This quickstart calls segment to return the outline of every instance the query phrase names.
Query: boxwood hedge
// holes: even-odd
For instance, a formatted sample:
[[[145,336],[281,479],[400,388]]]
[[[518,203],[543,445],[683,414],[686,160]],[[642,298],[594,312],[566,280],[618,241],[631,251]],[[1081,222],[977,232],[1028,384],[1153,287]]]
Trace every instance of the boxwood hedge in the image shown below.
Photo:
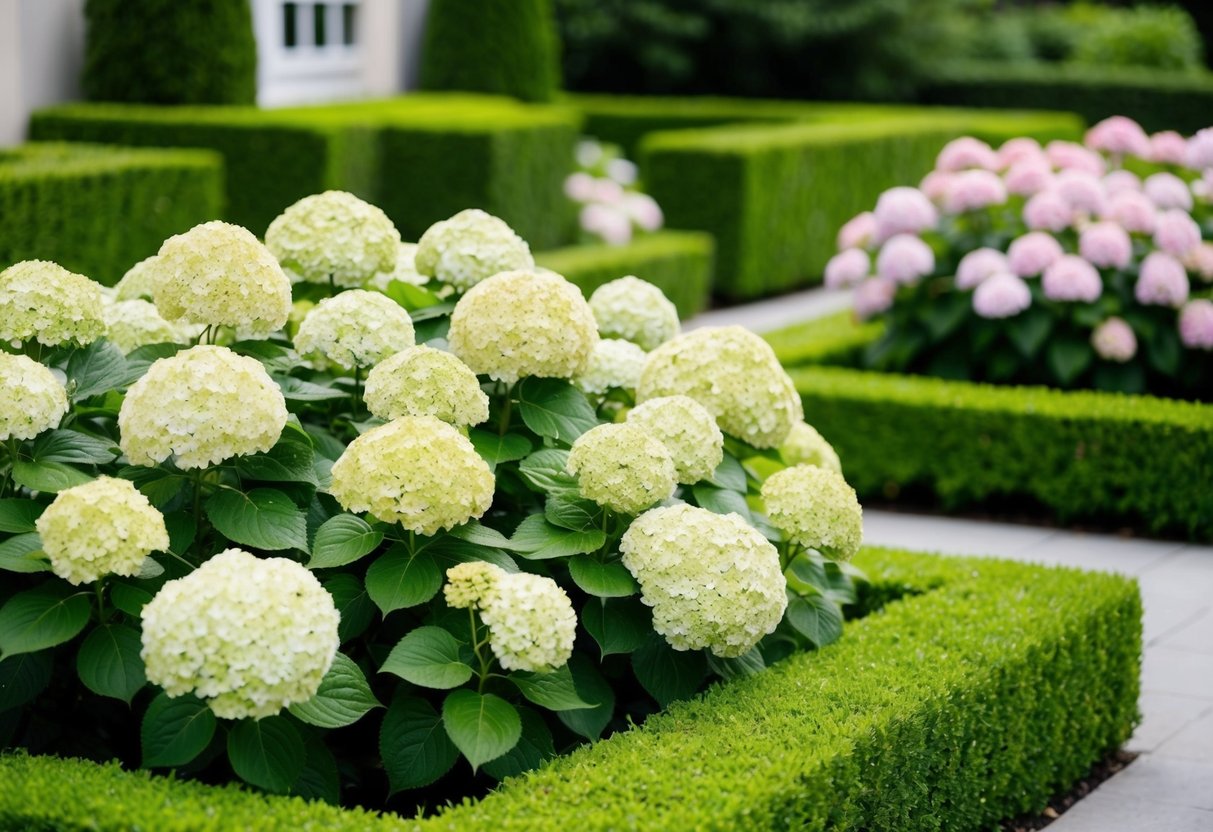
[[[555,760],[540,770],[512,780],[483,800],[466,802],[426,820],[407,821],[249,793],[236,787],[220,789],[83,762],[13,755],[0,757],[0,825],[34,830],[151,828],[169,830],[277,829],[558,830],[649,829],[965,830],[987,828],[1000,818],[1040,809],[1051,794],[1068,787],[1105,754],[1126,740],[1136,721],[1141,639],[1140,598],[1134,581],[1114,576],[996,561],[949,558],[867,549],[858,561],[875,579],[873,597],[890,600],[882,609],[847,625],[845,638],[820,652],[798,655],[755,677],[716,686],[700,697],[674,705],[637,728]]]

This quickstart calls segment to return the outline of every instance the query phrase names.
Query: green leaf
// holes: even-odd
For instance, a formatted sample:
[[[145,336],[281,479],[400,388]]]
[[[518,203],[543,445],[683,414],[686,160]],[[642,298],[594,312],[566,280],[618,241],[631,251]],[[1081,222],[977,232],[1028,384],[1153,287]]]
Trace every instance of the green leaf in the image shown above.
[[[129,704],[134,695],[146,684],[145,668],[140,653],[142,645],[140,633],[131,627],[119,624],[99,625],[84,640],[77,655],[77,672],[85,687],[102,696],[118,699]]]
[[[1046,355],[1047,364],[1061,385],[1068,386],[1090,365],[1094,358],[1093,348],[1085,341],[1074,338],[1058,338],[1050,343]]]
[[[192,512],[186,511],[165,513],[164,518],[167,531],[169,535],[169,551],[178,554],[184,554],[192,546],[197,534],[197,525]]]
[[[0,661],[0,713],[21,706],[35,698],[49,683],[52,674],[53,660],[50,652],[38,652],[18,655]]]
[[[54,493],[92,481],[94,476],[60,462],[34,462],[19,460],[13,463],[11,473],[15,482],[33,491]]]
[[[333,596],[335,605],[340,615],[338,630],[340,642],[344,643],[360,635],[369,625],[375,614],[375,607],[359,578],[349,574],[336,574],[326,579],[323,583],[324,588]]]
[[[599,423],[593,407],[583,393],[564,380],[532,377],[522,380],[516,388],[523,422],[536,434],[570,444],[581,435]]]
[[[518,434],[506,434],[502,436],[490,431],[479,429],[472,429],[468,435],[478,454],[484,459],[491,469],[500,463],[521,459],[531,452],[532,444],[528,437]]]
[[[42,548],[40,536],[35,532],[27,532],[10,538],[0,543],[0,569],[20,573],[34,573],[48,571],[52,568]]]
[[[488,775],[499,780],[521,774],[539,767],[545,761],[556,755],[551,733],[542,717],[530,708],[518,707],[521,724],[521,736],[516,745],[503,755],[484,764],[483,769]]]
[[[337,653],[329,670],[323,678],[317,692],[309,701],[289,705],[290,713],[305,723],[324,728],[336,728],[353,724],[372,709],[381,706],[373,694],[361,669],[354,661],[341,653]]]
[[[126,385],[130,379],[130,370],[126,358],[118,348],[104,339],[100,339],[83,348],[73,351],[64,370],[68,380],[67,388],[72,401],[80,401]]]
[[[1096,389],[1134,394],[1143,394],[1146,389],[1145,371],[1140,363],[1129,363],[1125,364],[1101,362],[1096,366],[1093,376],[1093,382]]]
[[[709,653],[706,657],[709,668],[726,680],[754,676],[765,670],[765,662],[759,649],[756,647],[741,656],[733,658],[722,658]]]
[[[738,514],[749,523],[750,511],[744,495],[736,491],[719,488],[700,482],[691,487],[696,503],[701,507],[718,514]]]
[[[505,754],[517,744],[521,735],[521,721],[518,711],[508,702],[493,694],[482,694],[465,689],[452,691],[444,701],[442,709],[443,724],[451,740],[475,770],[482,764]]]
[[[266,453],[238,457],[235,461],[235,467],[240,474],[247,479],[271,482],[302,482],[315,486],[319,485],[314,466],[315,455],[310,444],[306,443],[306,435],[301,442],[296,431],[284,431],[281,439]]]
[[[726,489],[744,494],[747,490],[747,479],[744,467],[737,459],[730,455],[726,454],[713,473],[708,482],[716,487]]]
[[[340,775],[335,758],[318,736],[308,734],[303,737],[306,754],[304,765],[300,775],[292,785],[290,793],[306,800],[320,800],[335,806],[340,802]]]
[[[162,692],[149,705],[142,722],[141,731],[142,762],[144,768],[182,766],[194,759],[208,746],[215,732],[216,718],[208,706],[196,697],[189,695],[173,698]]]
[[[88,622],[91,607],[87,593],[80,591],[61,582],[49,582],[11,596],[0,610],[0,657],[6,658],[17,654],[33,652],[66,642],[78,635]]]
[[[602,563],[591,557],[585,556],[578,556],[571,559],[569,563],[570,576],[575,583],[588,594],[602,598],[612,598],[633,596],[638,590],[638,585],[629,571],[618,561]]]
[[[147,369],[158,359],[170,357],[187,348],[186,345],[171,343],[145,345],[137,348],[126,355],[127,369],[126,383],[132,383],[146,373]]]
[[[401,689],[393,700],[382,723],[379,742],[380,753],[389,781],[391,793],[426,786],[436,781],[451,769],[460,753],[447,735],[442,718],[426,700],[405,694]]]
[[[110,600],[113,606],[122,612],[135,618],[139,617],[143,608],[153,597],[152,593],[142,588],[121,581],[117,581],[110,585]]]
[[[615,703],[615,695],[612,687],[602,676],[594,663],[586,655],[574,654],[567,665],[573,678],[574,686],[578,696],[584,700],[600,703],[594,707],[556,712],[558,719],[568,728],[579,735],[591,740],[599,738],[614,715]]]
[[[37,519],[45,509],[44,505],[29,499],[11,498],[9,499],[0,499],[0,532],[17,534],[33,532],[37,529],[35,524]]]
[[[544,515],[548,522],[561,528],[576,531],[587,531],[601,529],[603,525],[603,509],[592,501],[580,498],[570,493],[558,492],[548,496],[545,505]]]
[[[119,470],[117,476],[132,482],[149,500],[158,509],[164,510],[187,486],[189,482],[184,476],[170,472],[162,468],[147,468],[136,466],[128,466]]]
[[[216,529],[233,542],[268,551],[291,549],[307,550],[306,515],[283,492],[272,489],[254,489],[247,493],[228,490],[220,491],[206,501],[206,514]]]
[[[523,520],[510,539],[515,552],[529,560],[538,560],[582,554],[596,551],[604,545],[606,538],[604,532],[597,529],[579,532],[557,527],[548,522],[543,515],[533,514]]]
[[[477,545],[497,549],[512,549],[513,545],[507,538],[498,531],[490,527],[484,526],[476,520],[472,520],[467,523],[453,529],[449,532],[449,536]]]
[[[578,493],[577,480],[566,472],[568,450],[551,448],[538,451],[526,457],[519,465],[519,472],[523,479],[534,489],[543,494],[551,494],[565,492]]]
[[[325,521],[316,532],[312,547],[312,555],[307,565],[310,569],[329,568],[345,565],[358,560],[376,549],[383,540],[383,533],[373,528],[363,518],[350,514],[339,514]]]
[[[1019,353],[1026,359],[1030,360],[1036,357],[1042,347],[1048,339],[1053,327],[1054,315],[1042,307],[1033,307],[1022,314],[1014,317],[1006,323],[1007,334]]]
[[[841,637],[843,629],[843,615],[837,603],[821,595],[804,597],[789,591],[788,605],[785,616],[790,625],[818,648],[836,641]]]
[[[645,641],[651,628],[651,611],[637,599],[600,599],[592,598],[584,606],[581,617],[582,625],[598,644],[603,659],[608,655],[630,653],[640,647]]]
[[[698,692],[708,674],[708,666],[702,651],[676,651],[659,635],[651,634],[644,644],[631,655],[633,671],[641,685],[664,708],[675,701],[688,698]]]
[[[279,387],[286,401],[311,402],[348,398],[348,393],[343,390],[306,381],[292,376],[274,375],[272,377]]]
[[[577,693],[568,665],[549,672],[541,673],[522,671],[514,671],[508,675],[526,699],[540,706],[552,711],[572,710],[595,707],[597,703],[584,701]]]
[[[270,716],[258,720],[244,719],[235,723],[229,731],[227,739],[228,758],[236,774],[246,782],[273,793],[287,793],[302,772],[306,756],[306,749],[297,729],[283,716]]]
[[[246,340],[231,344],[229,348],[239,354],[254,358],[262,364],[268,373],[288,373],[300,365],[300,356],[294,350],[277,343],[266,340]]]
[[[115,442],[85,434],[78,431],[63,429],[58,429],[43,433],[30,445],[30,454],[34,461],[41,463],[54,462],[89,465],[110,463],[120,455],[121,451]]]
[[[1178,373],[1183,352],[1177,328],[1159,328],[1147,342],[1147,356],[1150,366],[1160,373],[1173,378]]]
[[[423,626],[410,632],[395,646],[382,666],[380,672],[392,673],[416,685],[436,689],[449,689],[457,687],[470,679],[474,672],[461,656],[460,641],[441,627]]]
[[[441,299],[432,292],[422,287],[396,280],[391,280],[383,293],[409,312],[430,308],[442,304]],[[449,312],[453,307],[444,305],[443,310]]]
[[[443,572],[431,553],[425,547],[411,554],[404,544],[396,544],[375,560],[367,570],[366,587],[369,595],[384,615],[398,609],[416,606],[432,599],[442,587]]]

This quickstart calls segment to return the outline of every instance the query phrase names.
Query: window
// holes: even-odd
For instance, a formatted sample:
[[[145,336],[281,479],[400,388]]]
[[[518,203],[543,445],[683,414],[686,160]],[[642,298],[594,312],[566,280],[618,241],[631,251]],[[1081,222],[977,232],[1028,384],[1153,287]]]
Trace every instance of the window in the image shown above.
[[[283,12],[283,45],[287,48],[293,48],[298,45],[298,3],[292,2],[288,2],[283,4],[282,8]]]
[[[322,50],[338,47],[357,47],[357,18],[358,2],[281,2],[282,20],[282,46],[289,51],[304,47]]]

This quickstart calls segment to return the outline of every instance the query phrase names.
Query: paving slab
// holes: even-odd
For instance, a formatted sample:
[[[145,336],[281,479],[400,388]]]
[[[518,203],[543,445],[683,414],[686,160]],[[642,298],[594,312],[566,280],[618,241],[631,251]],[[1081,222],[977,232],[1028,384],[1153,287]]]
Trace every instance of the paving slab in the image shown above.
[[[1078,803],[1047,828],[1051,832],[1210,832],[1213,828],[1213,811],[1144,799],[1139,796],[1122,796],[1107,789],[1108,785],[1118,781],[1124,772],[1108,781],[1085,799]],[[1125,773],[1133,767],[1134,763],[1125,769]]]
[[[684,322],[683,328],[688,330],[709,326],[740,325],[759,333],[766,332],[851,308],[852,291],[846,290],[829,290],[814,288],[748,304],[706,311]]]
[[[1148,753],[1157,750],[1160,746],[1203,716],[1213,712],[1213,701],[1205,697],[1194,697],[1155,691],[1143,691],[1138,701],[1143,717],[1142,721],[1127,744],[1127,751],[1138,753]],[[1210,792],[1213,793],[1213,780],[1210,780]]]
[[[1176,733],[1169,739],[1162,743],[1149,757],[1160,757],[1183,762],[1202,763],[1213,772],[1213,700],[1209,700],[1211,709]],[[1205,790],[1213,796],[1213,776],[1205,781]]]

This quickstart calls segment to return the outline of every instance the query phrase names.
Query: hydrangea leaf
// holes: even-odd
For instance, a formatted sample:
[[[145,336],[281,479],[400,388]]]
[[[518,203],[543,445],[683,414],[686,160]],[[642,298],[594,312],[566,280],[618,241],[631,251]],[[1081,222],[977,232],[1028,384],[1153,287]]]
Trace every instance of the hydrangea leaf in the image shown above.
[[[745,678],[762,672],[766,666],[765,661],[757,646],[746,653],[737,657],[724,658],[708,653],[706,657],[709,668],[718,675],[725,679]]]
[[[653,634],[631,656],[632,666],[638,680],[644,688],[664,708],[675,701],[690,697],[698,691],[708,673],[708,667],[702,651],[676,651],[659,636]]]
[[[581,623],[598,644],[603,658],[612,654],[631,653],[643,644],[651,629],[651,612],[637,599],[618,599],[592,598],[586,603],[581,615]]]
[[[53,662],[50,651],[14,655],[0,662],[0,713],[22,705],[31,700],[45,689],[51,678]]]
[[[215,732],[216,718],[208,706],[192,695],[171,698],[162,692],[149,705],[142,722],[141,739],[143,766],[147,768],[181,766],[191,761],[206,748]]]
[[[110,463],[122,453],[116,443],[110,440],[89,435],[73,430],[49,430],[41,435],[30,445],[30,455],[34,461],[41,463],[54,462],[89,465]]]
[[[816,646],[821,647],[836,641],[843,633],[843,615],[837,603],[821,595],[803,596],[789,592],[788,606],[785,615],[788,622],[793,628]]]
[[[13,481],[33,491],[55,493],[91,481],[93,476],[61,462],[34,462],[23,460],[17,460],[12,464],[11,473]]]
[[[572,710],[595,707],[597,703],[584,701],[577,692],[569,669],[566,665],[552,671],[543,673],[523,671],[515,671],[509,674],[510,680],[515,684],[526,699],[551,711]]]
[[[542,514],[534,514],[524,519],[510,539],[514,549],[520,556],[529,560],[539,560],[588,553],[600,549],[605,543],[605,535],[601,530],[575,531],[560,528],[549,523]]]
[[[39,535],[34,531],[16,535],[0,543],[0,569],[20,573],[32,573],[50,571],[51,567],[45,553],[41,551],[42,544]]]
[[[600,703],[591,708],[559,711],[556,716],[568,728],[579,735],[591,740],[599,738],[614,715],[615,695],[613,688],[602,676],[594,662],[584,655],[576,654],[570,660],[567,666],[572,676],[575,688],[579,697],[584,700]]]
[[[449,771],[458,757],[459,751],[447,735],[442,718],[426,700],[405,694],[402,689],[392,702],[382,723],[379,742],[380,752],[389,781],[391,793],[428,785]]]
[[[91,609],[88,593],[77,590],[63,582],[49,582],[11,596],[0,609],[0,657],[4,658],[23,653],[34,652],[69,641],[82,631],[88,621]]]
[[[246,493],[228,490],[218,492],[206,501],[206,514],[218,531],[234,542],[265,550],[274,551],[294,548],[307,552],[306,515],[283,492],[273,489],[255,489]]]
[[[316,694],[309,701],[289,705],[289,712],[303,722],[322,728],[335,728],[353,724],[369,711],[381,705],[373,694],[361,669],[353,660],[341,653],[337,653],[332,665],[322,680]]]
[[[521,381],[517,389],[521,415],[524,422],[536,434],[570,444],[581,435],[599,423],[593,407],[584,394],[567,382],[560,379],[530,377]]]
[[[520,434],[508,433],[501,435],[494,432],[478,429],[474,429],[469,432],[469,438],[480,455],[492,468],[501,463],[522,459],[530,453],[533,445],[528,438]]]
[[[325,521],[316,532],[312,547],[312,556],[307,565],[312,569],[337,567],[354,562],[375,550],[383,540],[383,533],[375,529],[360,517],[349,514],[339,514]]]
[[[122,386],[129,381],[130,370],[125,357],[119,349],[105,339],[99,339],[85,347],[73,352],[65,367],[69,394],[73,401],[79,401],[104,393]]]
[[[315,470],[315,455],[307,436],[295,430],[285,430],[278,442],[268,452],[238,457],[235,461],[236,468],[244,478],[268,482],[304,482],[318,487],[319,483]]]
[[[321,800],[332,805],[337,805],[340,800],[340,775],[335,757],[318,736],[312,734],[308,734],[303,737],[306,753],[303,769],[291,787],[290,793],[308,800]]]
[[[576,480],[566,472],[569,451],[561,449],[550,448],[538,451],[524,458],[519,466],[519,473],[528,484],[538,491],[549,495],[558,493],[571,492],[575,494],[578,489]]]
[[[448,689],[457,687],[470,679],[474,671],[464,660],[461,654],[460,643],[455,637],[440,627],[424,626],[411,631],[393,649],[379,671],[392,673],[416,685],[437,689]]]
[[[710,484],[719,488],[726,489],[744,494],[747,489],[747,479],[745,470],[740,462],[731,455],[724,455],[721,462],[714,471],[709,481]]]
[[[423,549],[411,553],[405,545],[397,544],[375,560],[367,570],[366,585],[369,595],[385,616],[395,610],[419,605],[433,598],[441,588],[443,573],[431,552]]]
[[[493,694],[483,694],[461,688],[447,695],[442,708],[443,724],[451,740],[476,771],[484,763],[508,753],[518,742],[521,736],[521,719],[516,708],[505,700]]]
[[[551,733],[542,717],[531,709],[519,706],[518,710],[522,728],[520,739],[515,746],[503,755],[484,764],[483,769],[487,774],[499,780],[518,775],[538,767],[546,760],[555,756],[555,749]]]
[[[236,722],[229,731],[227,739],[228,758],[236,774],[247,782],[272,793],[286,793],[302,773],[306,757],[306,749],[298,730],[283,716],[270,716],[258,720],[244,719]]]
[[[116,624],[96,627],[84,640],[77,655],[77,672],[84,685],[98,695],[114,698],[129,704],[135,693],[146,684],[145,668],[141,657],[141,638],[139,632],[128,626]]]
[[[588,556],[578,556],[571,559],[569,563],[570,576],[575,583],[588,594],[603,598],[613,598],[633,596],[639,589],[635,580],[625,567],[617,561],[604,563]]]
[[[45,508],[42,504],[30,499],[10,498],[0,500],[0,532],[18,534],[31,532],[35,531],[35,522]]]
[[[370,623],[375,613],[375,607],[359,578],[345,573],[339,573],[327,578],[323,583],[324,588],[332,595],[336,607],[340,615],[339,630],[339,638],[342,644],[361,634]]]

